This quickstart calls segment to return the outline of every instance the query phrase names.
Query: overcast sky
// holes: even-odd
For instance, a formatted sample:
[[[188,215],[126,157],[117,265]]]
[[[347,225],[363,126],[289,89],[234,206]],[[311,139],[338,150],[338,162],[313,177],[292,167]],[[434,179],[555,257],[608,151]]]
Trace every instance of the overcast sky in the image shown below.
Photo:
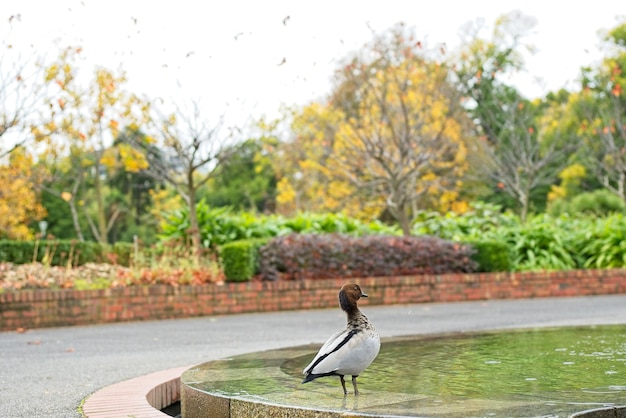
[[[128,73],[130,91],[152,97],[201,99],[209,118],[225,113],[239,118],[246,114],[276,116],[281,103],[302,104],[326,94],[337,60],[372,39],[372,31],[382,32],[400,20],[415,28],[417,35],[431,44],[446,43],[450,49],[459,43],[458,29],[466,22],[482,17],[489,25],[500,15],[515,10],[536,18],[537,25],[529,41],[536,46],[538,52],[527,60],[528,76],[519,81],[527,96],[539,96],[550,90],[573,85],[581,66],[596,62],[600,57],[598,30],[613,28],[626,13],[626,1],[560,2],[546,0],[454,1],[340,1],[230,1],[214,2],[183,0],[170,1],[116,0],[21,0],[0,2],[0,35],[17,50],[35,51],[52,59],[58,54],[59,47],[78,44],[84,48],[81,73],[88,77],[95,64],[114,70],[120,67]]]

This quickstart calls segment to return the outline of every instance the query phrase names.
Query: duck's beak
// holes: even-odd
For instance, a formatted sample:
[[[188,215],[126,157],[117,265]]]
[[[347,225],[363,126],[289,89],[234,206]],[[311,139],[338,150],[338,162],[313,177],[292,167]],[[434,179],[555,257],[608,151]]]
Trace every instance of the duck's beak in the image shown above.
[[[360,297],[368,297],[368,295],[366,293],[362,292],[361,293]]]

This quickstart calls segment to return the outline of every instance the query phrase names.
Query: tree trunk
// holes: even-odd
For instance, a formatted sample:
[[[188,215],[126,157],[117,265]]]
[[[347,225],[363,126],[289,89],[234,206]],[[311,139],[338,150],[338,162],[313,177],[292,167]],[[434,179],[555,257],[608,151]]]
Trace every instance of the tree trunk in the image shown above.
[[[195,186],[193,182],[192,176],[189,176],[188,181],[188,202],[189,207],[190,233],[192,244],[198,258],[200,258],[202,253],[202,243],[197,214],[196,201],[196,190]]]
[[[103,193],[102,192],[102,187],[100,179],[100,164],[96,163],[95,166],[94,189],[96,196],[97,217],[98,241],[105,244],[108,242],[107,235],[107,226]],[[98,160],[100,157],[98,154],[97,156]]]
[[[528,213],[529,201],[529,197],[530,196],[526,195],[520,197],[521,211],[520,215],[520,219],[522,223],[525,223]]]
[[[80,242],[84,242],[84,236],[83,236],[78,217],[78,213],[76,209],[74,196],[68,202],[71,211],[72,219],[74,227],[77,237]]]
[[[404,204],[399,206],[394,208],[392,207],[389,208],[391,213],[396,219],[402,231],[404,236],[411,236],[411,221],[409,216],[407,213],[407,209]]]

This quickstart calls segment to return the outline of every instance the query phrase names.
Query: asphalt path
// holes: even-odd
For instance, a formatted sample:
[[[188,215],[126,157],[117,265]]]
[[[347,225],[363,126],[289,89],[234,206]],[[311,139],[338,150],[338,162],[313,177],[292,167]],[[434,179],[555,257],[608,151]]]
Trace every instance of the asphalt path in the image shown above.
[[[327,310],[299,311],[207,317],[176,320],[153,321],[28,330],[24,333],[10,332],[0,333],[0,417],[81,417],[78,408],[83,399],[99,389],[114,383],[169,368],[191,365],[244,353],[312,343],[323,343],[329,335],[345,326],[345,314],[338,309]],[[365,301],[360,307],[374,324],[382,337],[501,329],[596,324],[626,324],[626,295],[556,298],[383,306],[367,306]]]

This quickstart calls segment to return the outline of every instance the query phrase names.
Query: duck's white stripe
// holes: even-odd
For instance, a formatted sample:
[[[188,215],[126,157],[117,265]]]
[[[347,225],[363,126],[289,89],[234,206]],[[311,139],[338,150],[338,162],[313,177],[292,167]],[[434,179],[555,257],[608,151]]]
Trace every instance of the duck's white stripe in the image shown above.
[[[326,360],[329,356],[342,348],[358,331],[356,330],[345,330],[337,332],[331,336],[321,348],[316,356],[307,367],[303,371],[304,374],[322,374],[335,372],[337,370],[335,369],[324,367],[322,372],[319,367],[315,367]]]
[[[357,376],[370,365],[378,353],[380,346],[380,341],[377,335],[374,336],[367,332],[352,329],[341,332],[333,341],[329,341],[325,344],[327,350],[321,350],[316,357],[303,372],[306,374],[311,374],[311,378],[332,374]]]

